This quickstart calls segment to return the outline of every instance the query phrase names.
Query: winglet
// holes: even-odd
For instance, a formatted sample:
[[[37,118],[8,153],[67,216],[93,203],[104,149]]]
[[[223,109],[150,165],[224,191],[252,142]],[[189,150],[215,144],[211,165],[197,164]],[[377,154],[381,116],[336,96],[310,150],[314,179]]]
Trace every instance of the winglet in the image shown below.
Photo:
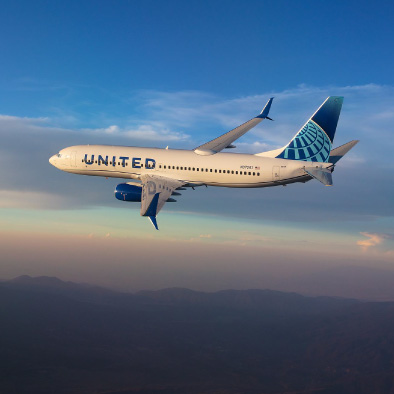
[[[151,222],[157,231],[158,229],[159,231],[157,221],[155,216],[149,216],[149,218]]]
[[[156,193],[154,197],[153,197],[149,206],[145,212],[142,216],[147,216],[151,217],[152,216],[156,216],[159,197],[160,193],[158,193],[160,192]]]
[[[267,119],[272,120],[268,115],[271,107],[272,102],[274,98],[273,96],[272,98],[270,98],[259,115],[255,118]]]

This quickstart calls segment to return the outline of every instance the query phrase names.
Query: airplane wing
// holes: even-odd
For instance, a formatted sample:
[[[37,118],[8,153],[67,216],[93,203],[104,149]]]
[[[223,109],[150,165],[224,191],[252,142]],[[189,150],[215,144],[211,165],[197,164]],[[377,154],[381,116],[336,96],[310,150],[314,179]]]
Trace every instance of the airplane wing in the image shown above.
[[[157,226],[156,216],[167,201],[175,201],[177,200],[170,199],[176,189],[181,187],[188,182],[185,182],[160,176],[152,175],[145,175],[141,177],[142,186],[141,201],[141,210],[140,212],[141,216],[148,216],[155,228],[158,230],[158,224]]]
[[[268,115],[272,104],[273,98],[270,98],[265,106],[259,115],[245,123],[230,131],[213,140],[202,145],[194,149],[194,152],[201,155],[212,155],[221,151],[226,148],[235,148],[232,143],[258,124],[264,119],[272,120]]]

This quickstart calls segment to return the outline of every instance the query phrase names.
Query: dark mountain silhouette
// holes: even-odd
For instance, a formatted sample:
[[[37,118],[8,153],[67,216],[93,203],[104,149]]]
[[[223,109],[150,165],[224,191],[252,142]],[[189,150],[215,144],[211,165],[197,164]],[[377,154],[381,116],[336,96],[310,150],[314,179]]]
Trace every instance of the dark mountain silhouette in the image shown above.
[[[134,294],[119,293],[93,286],[76,284],[49,277],[32,278],[24,276],[0,284],[0,350],[0,392],[9,393],[192,393],[248,393],[252,394],[277,393],[394,393],[394,303],[362,302],[354,300],[324,297],[307,297],[296,294],[265,290],[227,291],[205,293],[182,289],[167,289],[159,291],[145,291]]]
[[[117,292],[101,287],[88,284],[81,284],[68,281],[63,281],[58,278],[46,276],[35,277],[31,277],[27,275],[23,275],[2,283],[0,284],[11,289],[18,289],[22,291],[29,291],[35,293],[45,293],[48,295],[63,295],[69,298],[76,299],[82,301],[90,302],[107,303],[128,302],[133,298],[133,295],[124,293]]]
[[[379,301],[394,301],[394,272],[389,270],[375,267],[351,266],[341,266],[305,275],[292,281],[292,285],[298,289],[308,289],[309,294],[324,294],[330,296],[334,295],[343,297]]]
[[[227,290],[210,293],[199,292],[181,288],[170,288],[157,291],[140,291],[135,295],[139,297],[143,297],[147,300],[154,301],[160,304],[177,305],[186,305],[218,307],[227,307],[245,309],[250,309],[263,308],[266,312],[283,313],[309,314],[326,312],[331,309],[341,308],[347,304],[352,304],[356,302],[355,300],[330,297],[308,297],[294,293],[289,293],[271,290],[263,290],[253,289],[245,291],[241,290]]]

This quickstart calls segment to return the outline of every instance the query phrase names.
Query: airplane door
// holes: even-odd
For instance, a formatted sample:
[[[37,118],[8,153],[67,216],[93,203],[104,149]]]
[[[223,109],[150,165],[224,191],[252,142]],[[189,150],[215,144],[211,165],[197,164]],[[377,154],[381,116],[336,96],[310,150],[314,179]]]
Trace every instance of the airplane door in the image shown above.
[[[280,167],[278,166],[274,166],[273,169],[272,178],[273,176],[273,181],[279,181],[280,179]]]

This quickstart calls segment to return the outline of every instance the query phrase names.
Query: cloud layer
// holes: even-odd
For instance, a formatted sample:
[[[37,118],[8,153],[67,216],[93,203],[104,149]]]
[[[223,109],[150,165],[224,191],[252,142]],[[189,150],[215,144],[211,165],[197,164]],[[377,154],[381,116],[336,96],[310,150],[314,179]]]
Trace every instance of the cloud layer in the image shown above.
[[[234,98],[221,98],[205,92],[192,91],[172,92],[142,91],[136,93],[128,99],[135,104],[135,113],[132,117],[124,119],[101,115],[101,119],[111,119],[98,128],[68,127],[59,123],[59,118],[49,111],[47,116],[38,118],[9,116],[5,114],[0,116],[0,134],[2,141],[0,148],[2,206],[27,206],[67,208],[89,207],[94,205],[115,206],[112,191],[118,181],[78,176],[62,173],[49,165],[48,160],[50,156],[66,146],[89,143],[164,147],[168,145],[174,148],[192,148],[240,124],[257,114],[270,96],[276,96],[270,113],[276,122],[264,122],[238,141],[238,151],[254,153],[282,146],[290,139],[329,94],[344,95],[345,100],[334,145],[339,145],[353,139],[360,139],[361,143],[341,162],[334,174],[334,187],[329,190],[316,182],[310,182],[305,185],[291,185],[286,188],[273,188],[261,190],[237,190],[211,189],[186,193],[178,203],[166,208],[170,210],[203,212],[235,216],[288,221],[324,221],[363,220],[370,221],[380,217],[394,217],[394,186],[388,181],[392,176],[392,166],[391,153],[394,148],[394,140],[391,136],[394,107],[394,87],[370,84],[362,86],[330,87],[321,88],[300,86],[295,89]],[[16,200],[11,197],[18,194]]]

